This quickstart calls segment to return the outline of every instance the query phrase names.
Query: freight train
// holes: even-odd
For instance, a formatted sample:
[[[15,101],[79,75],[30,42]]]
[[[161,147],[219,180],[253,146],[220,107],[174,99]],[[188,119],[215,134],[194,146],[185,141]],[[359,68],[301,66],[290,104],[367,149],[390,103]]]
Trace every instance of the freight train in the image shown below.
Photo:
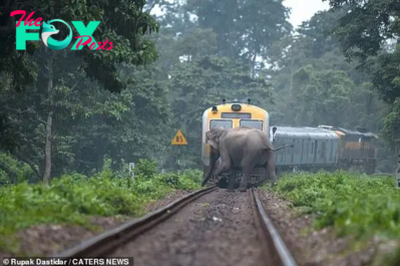
[[[378,137],[365,129],[361,128],[350,130],[338,127],[323,125],[316,127],[302,127],[270,126],[270,117],[268,112],[263,108],[253,105],[250,99],[245,104],[236,100],[229,103],[223,100],[222,104],[215,105],[204,111],[202,121],[202,159],[204,174],[208,172],[210,165],[210,145],[205,143],[205,133],[214,127],[230,128],[243,126],[256,128],[268,133],[274,147],[291,146],[275,152],[276,173],[284,171],[302,170],[307,171],[349,169],[353,167],[360,168],[367,174],[371,174],[375,172],[377,161],[377,145],[375,141]],[[257,167],[250,176],[249,187],[263,186],[269,179],[265,168]],[[208,182],[215,182],[220,188],[226,188],[230,173],[224,173]],[[236,177],[235,187],[239,186],[242,174],[239,170]]]

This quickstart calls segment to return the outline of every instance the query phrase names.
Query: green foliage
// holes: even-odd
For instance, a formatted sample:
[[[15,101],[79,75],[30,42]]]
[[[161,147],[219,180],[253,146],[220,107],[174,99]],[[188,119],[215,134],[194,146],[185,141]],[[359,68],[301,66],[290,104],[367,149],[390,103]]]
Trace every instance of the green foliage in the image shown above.
[[[385,118],[384,122],[383,135],[388,140],[394,140],[399,139],[399,135],[398,132],[400,132],[400,98],[399,96],[394,102],[390,112]],[[388,146],[392,146],[390,144],[394,142],[390,141]]]
[[[400,235],[400,195],[399,190],[394,186],[394,177],[370,177],[363,175],[352,174],[345,172],[339,172],[331,173],[321,172],[317,174],[302,173],[298,174],[290,174],[279,180],[278,184],[273,190],[292,202],[294,206],[303,206],[308,207],[310,211],[316,214],[315,225],[317,229],[332,226],[340,236],[347,235],[353,235],[360,239],[377,235],[386,238],[398,238]]]
[[[184,171],[183,171],[181,176],[186,176],[187,178],[187,180],[192,180],[195,182],[193,183],[200,184],[202,182],[203,178],[202,179],[203,173],[203,171],[196,169],[188,169]]]
[[[7,184],[13,184],[31,180],[35,177],[35,175],[31,167],[25,163],[22,162],[14,158],[8,153],[0,153],[0,183]]]
[[[190,170],[181,175],[171,174],[157,174],[154,170],[154,165],[146,161],[140,161],[137,169],[142,169],[140,175],[134,179],[128,175],[117,177],[110,169],[107,163],[102,171],[93,177],[89,177],[79,174],[64,175],[52,181],[51,186],[45,186],[41,184],[30,185],[25,183],[0,187],[0,236],[8,236],[21,229],[40,224],[75,224],[88,226],[90,216],[114,216],[118,215],[131,216],[137,216],[143,214],[145,204],[163,197],[176,189],[189,191],[200,188],[199,178],[191,179],[199,173]],[[5,240],[0,242],[0,247],[4,248],[11,243],[5,238],[0,237]]]
[[[252,64],[252,68],[255,68],[255,60],[256,56],[264,56],[267,49],[271,46],[273,42],[290,33],[293,27],[287,20],[289,13],[287,8],[283,5],[283,1],[260,0],[246,1],[213,0],[204,2],[200,0],[189,0],[184,8],[198,17],[198,27],[205,29],[212,29],[217,35],[217,40],[218,54],[234,59],[243,59]]]
[[[185,170],[183,173],[179,174],[173,173],[169,173],[161,175],[158,176],[158,180],[163,183],[167,184],[168,186],[181,190],[194,189],[198,188],[201,183],[201,178],[203,174],[201,171],[194,169],[196,170]]]
[[[152,179],[156,173],[157,171],[157,163],[149,160],[144,159],[140,159],[137,165],[135,165],[134,172],[136,176],[137,174],[139,178]]]
[[[347,74],[343,71],[333,69],[317,71],[310,64],[300,69],[293,75],[293,80],[298,88],[293,93],[297,100],[301,102],[301,105],[296,104],[296,115],[295,119],[304,125],[317,126],[321,124],[328,124],[333,125],[344,124],[342,113],[350,111],[350,92],[354,85],[351,79],[348,78]],[[304,105],[305,101],[309,104]]]

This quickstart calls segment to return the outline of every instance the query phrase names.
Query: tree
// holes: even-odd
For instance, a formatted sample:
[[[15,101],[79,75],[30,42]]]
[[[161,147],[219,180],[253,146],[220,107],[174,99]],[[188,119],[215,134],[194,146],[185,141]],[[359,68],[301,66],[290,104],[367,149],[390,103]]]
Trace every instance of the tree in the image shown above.
[[[350,109],[350,91],[353,89],[354,85],[345,72],[337,70],[325,70],[317,71],[311,66],[307,66],[298,70],[293,77],[297,88],[294,91],[294,98],[296,99],[293,110],[296,115],[295,120],[299,126],[305,125],[316,126],[323,124],[328,124],[338,126],[348,127],[347,121],[343,118],[344,114],[349,113]]]
[[[257,65],[256,60],[260,57],[265,56],[272,43],[291,33],[292,27],[287,20],[289,14],[288,9],[284,7],[281,0],[277,1],[243,0],[209,0],[205,1],[199,0],[188,0],[186,10],[196,15],[199,27],[205,29],[211,29],[217,34],[217,47],[218,55],[228,57],[234,60],[241,59],[249,63],[253,72]]]

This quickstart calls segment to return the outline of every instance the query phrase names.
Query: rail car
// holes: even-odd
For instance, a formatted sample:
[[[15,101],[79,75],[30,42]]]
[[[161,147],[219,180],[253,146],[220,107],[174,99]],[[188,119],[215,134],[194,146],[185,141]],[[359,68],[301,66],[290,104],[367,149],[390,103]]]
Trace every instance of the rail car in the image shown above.
[[[277,129],[274,135],[273,142],[274,147],[279,147],[283,145],[293,144],[293,148],[282,149],[275,152],[275,162],[277,170],[280,171],[290,170],[294,168],[297,169],[309,170],[317,168],[333,168],[338,161],[339,137],[336,133],[322,128],[302,127],[276,127]]]
[[[216,105],[205,110],[203,114],[202,141],[202,158],[204,174],[208,172],[210,165],[210,146],[205,143],[205,133],[214,127],[230,128],[243,126],[257,128],[268,133],[271,141],[275,147],[293,145],[292,147],[276,151],[274,155],[277,173],[285,171],[291,171],[296,169],[308,171],[325,170],[348,169],[352,167],[358,167],[368,174],[374,174],[377,162],[377,146],[375,141],[378,137],[365,129],[350,130],[338,127],[323,125],[316,127],[302,127],[270,126],[270,116],[266,110],[257,106],[251,104],[250,100],[246,103],[241,103],[235,100],[229,104],[224,99],[222,104]],[[249,187],[260,186],[266,183],[269,179],[265,168],[258,167],[250,176]],[[219,187],[226,189],[229,173],[224,173],[215,180],[210,179],[210,182],[216,182]],[[239,186],[242,174],[239,170],[235,180],[235,187]]]
[[[345,129],[340,127],[335,127],[323,125],[320,125],[319,128],[323,128],[334,132],[338,135],[340,139],[339,146],[337,167],[346,170],[352,167],[361,168],[365,173],[370,174],[374,174],[377,164],[377,144],[378,136],[368,131],[367,129],[358,127],[354,130]]]
[[[273,137],[273,144],[275,147],[289,144],[294,144],[293,149],[286,149],[275,152],[276,167],[278,171],[298,170],[313,171],[324,169],[325,170],[348,169],[352,167],[361,168],[366,174],[374,174],[377,163],[377,149],[374,140],[379,138],[372,133],[360,128],[356,131],[324,125],[321,125],[315,128],[309,127],[278,127]]]

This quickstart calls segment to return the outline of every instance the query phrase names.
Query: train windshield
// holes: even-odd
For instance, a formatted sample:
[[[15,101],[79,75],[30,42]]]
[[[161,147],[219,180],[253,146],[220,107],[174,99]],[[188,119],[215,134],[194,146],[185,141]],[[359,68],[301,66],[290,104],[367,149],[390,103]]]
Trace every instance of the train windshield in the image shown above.
[[[261,130],[263,130],[263,122],[259,120],[248,120],[242,119],[240,122],[240,126],[254,128]]]
[[[211,120],[210,123],[210,129],[214,128],[214,127],[231,128],[232,128],[232,120]]]

